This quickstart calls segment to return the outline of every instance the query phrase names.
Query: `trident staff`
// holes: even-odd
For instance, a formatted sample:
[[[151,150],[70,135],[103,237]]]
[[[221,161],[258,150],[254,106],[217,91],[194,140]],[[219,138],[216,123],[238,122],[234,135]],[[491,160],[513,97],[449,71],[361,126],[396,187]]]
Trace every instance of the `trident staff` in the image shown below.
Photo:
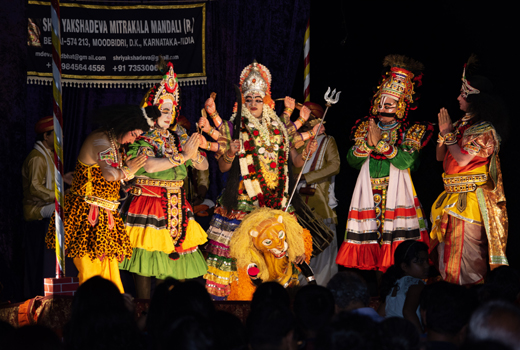
[[[329,108],[334,104],[336,104],[339,100],[340,90],[336,95],[336,89],[332,90],[332,94],[329,86],[328,89],[324,96],[326,103],[326,108],[322,119],[321,120],[318,130],[320,130],[324,122],[327,113]],[[291,203],[296,190],[297,186],[295,186],[292,191],[291,195],[284,210],[286,212]],[[307,162],[309,158],[306,158],[297,179],[296,184],[300,181],[304,169]],[[312,136],[313,139],[317,136]]]

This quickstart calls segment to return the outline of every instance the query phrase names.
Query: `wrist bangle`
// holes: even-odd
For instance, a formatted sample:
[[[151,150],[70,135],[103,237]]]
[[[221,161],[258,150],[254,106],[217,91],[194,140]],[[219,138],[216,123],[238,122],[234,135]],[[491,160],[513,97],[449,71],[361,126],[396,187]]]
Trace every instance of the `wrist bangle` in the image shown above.
[[[446,133],[444,136],[444,142],[447,146],[452,145],[457,143],[457,140],[456,133],[452,133],[454,132],[450,133]]]
[[[380,140],[377,144],[375,148],[375,149],[378,153],[382,154],[388,151],[390,146],[384,141],[382,140]]]
[[[211,147],[212,143],[208,141],[207,144],[206,150],[209,151],[211,150]]]
[[[130,180],[134,178],[134,174],[132,174],[128,166],[125,165],[121,167],[121,169],[124,175],[124,180]]]
[[[225,152],[223,156],[224,156],[224,161],[227,163],[231,164],[233,161],[235,157],[236,156],[230,157],[229,157],[227,152]]]
[[[209,114],[210,118],[213,119],[217,117],[218,116],[220,115],[218,113],[215,109],[215,112],[211,114]]]
[[[215,130],[215,128],[214,127],[210,127],[210,132],[209,130],[208,135],[210,135],[210,137]]]
[[[438,138],[437,142],[439,145],[440,146],[444,144],[445,142],[445,138],[441,135],[440,131],[438,134]]]
[[[174,165],[174,167],[184,163],[185,162],[184,155],[182,154],[177,154],[170,157],[168,157],[169,162],[173,165]]]
[[[285,107],[284,109],[284,113],[288,114],[290,116],[294,110],[295,109],[293,109],[289,107]]]
[[[306,122],[306,120],[301,116],[299,116],[297,120],[298,121],[302,124],[302,127]]]
[[[313,130],[309,130],[308,132],[310,137],[311,138],[315,136],[315,134]]]
[[[200,153],[197,153],[197,157],[196,160],[192,160],[195,164],[199,164],[203,162],[204,158]]]

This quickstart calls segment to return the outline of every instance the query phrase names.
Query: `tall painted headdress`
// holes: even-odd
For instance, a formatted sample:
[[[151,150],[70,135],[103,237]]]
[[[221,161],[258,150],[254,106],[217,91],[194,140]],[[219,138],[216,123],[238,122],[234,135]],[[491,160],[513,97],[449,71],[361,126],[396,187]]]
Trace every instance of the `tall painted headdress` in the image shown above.
[[[389,98],[397,100],[397,104],[396,119],[400,121],[406,120],[409,109],[415,109],[414,101],[414,87],[419,87],[422,83],[422,71],[424,68],[423,64],[405,56],[399,55],[387,55],[382,63],[386,67],[390,67],[389,71],[384,75],[381,83],[374,96],[370,114],[374,116],[378,114],[379,105]]]
[[[274,108],[274,102],[271,98],[271,83],[272,79],[269,69],[255,60],[252,63],[244,68],[241,73],[239,85],[243,98],[247,95],[254,92],[259,94],[262,96],[264,104],[268,105],[272,108]]]
[[[175,115],[177,115],[180,108],[180,91],[177,76],[174,70],[173,64],[170,62],[166,63],[161,57],[157,67],[163,75],[161,82],[156,84],[148,91],[141,102],[141,107],[156,105],[160,108],[165,104],[172,104],[172,110],[175,109]]]

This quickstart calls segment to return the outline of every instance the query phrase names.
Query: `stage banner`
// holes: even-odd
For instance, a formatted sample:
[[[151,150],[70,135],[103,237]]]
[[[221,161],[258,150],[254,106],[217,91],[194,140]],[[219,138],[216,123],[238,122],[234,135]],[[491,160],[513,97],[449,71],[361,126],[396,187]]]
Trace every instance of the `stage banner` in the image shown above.
[[[62,84],[66,86],[89,87],[150,87],[162,77],[155,66],[161,54],[166,61],[172,62],[181,85],[206,84],[205,34],[206,4],[173,5],[140,5],[118,6],[97,5],[60,2]],[[28,25],[28,59],[27,80],[28,84],[51,84],[52,78],[51,3],[42,1],[29,1],[27,9]]]

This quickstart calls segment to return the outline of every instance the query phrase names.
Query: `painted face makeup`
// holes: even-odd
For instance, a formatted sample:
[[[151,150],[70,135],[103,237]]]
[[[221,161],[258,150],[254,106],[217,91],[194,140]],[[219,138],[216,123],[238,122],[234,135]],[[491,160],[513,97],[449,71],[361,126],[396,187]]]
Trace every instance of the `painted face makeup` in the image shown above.
[[[248,94],[245,98],[245,105],[254,117],[259,118],[262,116],[263,106],[263,99],[261,95],[257,93],[250,93],[252,94]]]

